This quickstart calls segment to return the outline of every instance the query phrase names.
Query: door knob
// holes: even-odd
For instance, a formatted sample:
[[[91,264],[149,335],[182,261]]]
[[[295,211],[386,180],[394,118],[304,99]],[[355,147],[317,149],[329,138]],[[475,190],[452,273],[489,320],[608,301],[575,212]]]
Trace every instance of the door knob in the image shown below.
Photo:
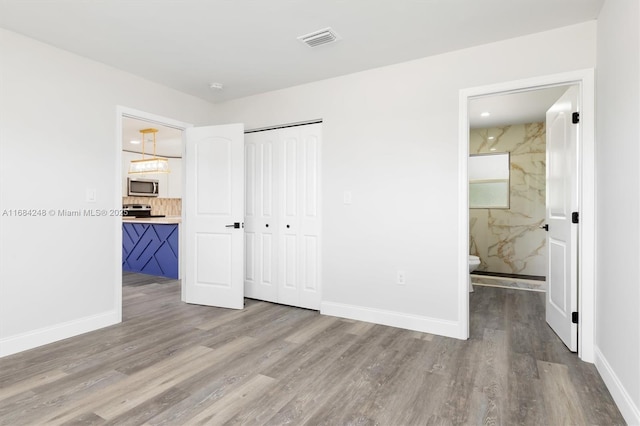
[[[539,228],[542,229],[543,229],[548,232],[549,230],[549,225],[547,224],[543,224],[545,225],[540,225]]]
[[[239,222],[235,222],[235,223],[229,225],[225,225],[226,228],[233,228],[238,229],[240,228],[240,224]]]

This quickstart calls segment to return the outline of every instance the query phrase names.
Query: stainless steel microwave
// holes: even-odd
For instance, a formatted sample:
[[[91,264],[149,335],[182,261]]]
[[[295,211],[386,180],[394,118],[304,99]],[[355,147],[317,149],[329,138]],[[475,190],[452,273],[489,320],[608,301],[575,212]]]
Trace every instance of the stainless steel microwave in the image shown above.
[[[129,196],[157,197],[158,197],[159,193],[159,181],[154,179],[149,179],[127,178],[128,182],[127,189],[128,187],[127,194]]]

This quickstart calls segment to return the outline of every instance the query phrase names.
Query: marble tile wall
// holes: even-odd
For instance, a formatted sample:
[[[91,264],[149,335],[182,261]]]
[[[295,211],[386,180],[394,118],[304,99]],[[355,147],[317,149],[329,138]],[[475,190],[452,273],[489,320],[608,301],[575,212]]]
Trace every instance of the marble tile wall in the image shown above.
[[[490,272],[497,272],[528,275],[546,276],[546,232],[538,227],[545,222],[545,159],[546,155],[545,136],[545,123],[532,123],[493,128],[470,130],[470,154],[510,152],[510,209],[470,209],[470,253],[480,257],[481,264],[478,270]]]
[[[135,197],[125,196],[123,199],[123,204],[142,204],[151,205],[152,210],[152,214],[156,215],[175,216],[181,216],[182,198],[165,198],[143,197]]]

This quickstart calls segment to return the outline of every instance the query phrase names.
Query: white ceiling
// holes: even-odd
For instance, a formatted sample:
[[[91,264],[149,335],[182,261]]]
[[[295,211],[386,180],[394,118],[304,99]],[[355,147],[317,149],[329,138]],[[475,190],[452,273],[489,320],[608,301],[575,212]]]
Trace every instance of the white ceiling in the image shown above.
[[[469,117],[469,124],[471,128],[486,128],[517,124],[540,122],[545,121],[546,112],[566,90],[568,86],[560,86],[523,92],[472,99],[469,103],[468,113]],[[490,116],[482,116],[484,112],[489,112]]]
[[[61,0],[0,0],[0,26],[212,102],[219,102],[450,51],[596,19],[604,0],[307,0],[123,0],[115,1]],[[298,40],[297,36],[330,26],[343,38],[336,43],[311,49]],[[224,84],[223,90],[214,90],[209,87],[212,82]]]
[[[122,140],[123,150],[134,152],[142,152],[142,143],[138,144],[131,143],[131,141],[142,141],[142,135],[139,131],[143,129],[154,128],[158,130],[156,134],[156,155],[170,157],[180,158],[182,155],[182,131],[177,129],[137,119],[125,117],[122,122],[122,127],[123,133]],[[150,138],[149,134],[145,140],[145,153],[149,154],[153,154],[153,143],[146,143]]]

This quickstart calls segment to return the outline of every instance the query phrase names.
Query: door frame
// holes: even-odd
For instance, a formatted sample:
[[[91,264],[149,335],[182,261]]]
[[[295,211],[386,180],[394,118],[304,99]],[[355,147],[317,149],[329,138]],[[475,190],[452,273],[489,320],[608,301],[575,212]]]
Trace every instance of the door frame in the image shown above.
[[[533,90],[562,85],[578,85],[580,93],[579,105],[581,125],[578,131],[578,207],[580,214],[580,222],[578,230],[578,309],[580,316],[578,327],[578,356],[584,361],[594,363],[595,329],[595,279],[596,275],[595,216],[595,86],[594,69],[590,68],[568,72],[463,89],[459,93],[459,168],[458,255],[458,302],[459,336],[463,339],[469,339],[468,249],[469,243],[468,174],[469,134],[468,104],[471,99]]]
[[[123,106],[117,104],[116,109],[116,141],[115,145],[116,155],[116,162],[115,166],[116,174],[115,182],[116,186],[114,204],[114,206],[121,206],[123,194],[122,189],[122,150],[123,146],[122,133],[123,129],[122,122],[124,118],[131,118],[143,120],[161,125],[178,129],[183,131],[182,142],[182,158],[184,158],[185,150],[185,135],[184,131],[188,128],[193,127],[193,124],[188,123],[139,110]],[[116,217],[114,221],[114,235],[116,236],[114,249],[116,261],[114,267],[114,291],[116,303],[116,310],[118,322],[122,322],[122,218]],[[179,255],[179,279],[182,280],[183,273],[184,269],[183,264],[184,261],[183,256]],[[179,232],[179,247],[183,246],[183,232]],[[183,192],[185,183],[184,178],[185,168],[182,167],[182,180]],[[182,214],[181,223],[185,222],[184,210],[182,210]],[[182,293],[181,297],[184,301],[184,287],[182,287]]]

